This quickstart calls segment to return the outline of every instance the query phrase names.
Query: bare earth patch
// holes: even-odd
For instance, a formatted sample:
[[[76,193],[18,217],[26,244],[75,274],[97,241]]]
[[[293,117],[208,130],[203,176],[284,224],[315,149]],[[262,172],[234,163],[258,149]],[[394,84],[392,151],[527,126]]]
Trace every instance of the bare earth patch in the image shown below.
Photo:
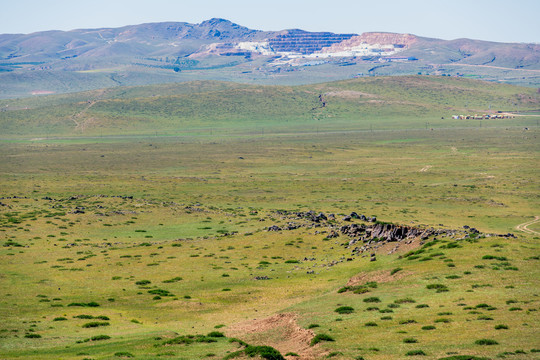
[[[300,327],[297,322],[298,315],[293,313],[284,313],[275,315],[262,319],[256,319],[236,324],[229,327],[226,332],[227,336],[239,338],[252,345],[265,345],[273,347],[279,351],[284,355],[292,351],[300,356],[293,358],[300,360],[313,360],[322,358],[324,354],[321,350],[318,345],[312,346],[309,345],[312,339],[315,335],[313,331]]]
[[[401,271],[398,272],[393,275],[390,274],[392,270],[386,270],[382,271],[377,271],[366,273],[361,273],[352,277],[348,282],[346,286],[354,286],[363,284],[374,281],[378,283],[384,283],[399,280],[408,276],[412,274],[411,272],[407,272]]]

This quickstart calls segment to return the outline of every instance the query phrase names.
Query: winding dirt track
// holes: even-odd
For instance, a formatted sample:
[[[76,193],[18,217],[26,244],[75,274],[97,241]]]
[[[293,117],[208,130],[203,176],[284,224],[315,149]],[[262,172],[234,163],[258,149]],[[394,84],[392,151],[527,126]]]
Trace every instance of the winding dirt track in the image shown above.
[[[536,231],[528,229],[528,225],[529,226],[539,221],[540,221],[540,216],[535,216],[535,219],[521,224],[516,226],[516,229],[527,233],[530,234],[536,235],[540,235],[540,233]]]

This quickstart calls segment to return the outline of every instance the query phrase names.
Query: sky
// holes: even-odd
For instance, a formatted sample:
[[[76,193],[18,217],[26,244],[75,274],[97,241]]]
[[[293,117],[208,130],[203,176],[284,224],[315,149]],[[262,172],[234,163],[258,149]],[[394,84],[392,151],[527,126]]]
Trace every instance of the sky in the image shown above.
[[[449,40],[460,38],[467,38],[503,42],[529,42],[540,43],[540,0],[334,0],[136,0],[2,0],[0,15],[0,33],[27,33],[49,30],[68,30],[84,28],[116,27],[151,22],[171,21],[197,23],[214,17],[223,18],[253,29],[264,30],[278,30],[298,28],[310,31],[327,31],[341,33],[358,33],[376,31],[406,33]]]

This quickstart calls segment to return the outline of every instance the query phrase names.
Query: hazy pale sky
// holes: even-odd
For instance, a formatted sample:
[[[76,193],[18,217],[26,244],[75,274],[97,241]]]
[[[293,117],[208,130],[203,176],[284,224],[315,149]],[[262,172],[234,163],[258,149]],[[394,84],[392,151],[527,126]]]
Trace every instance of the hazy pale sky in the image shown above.
[[[467,38],[506,42],[531,42],[540,43],[540,0],[327,0],[115,0],[2,0],[0,15],[0,33],[28,33],[47,30],[68,30],[82,28],[115,27],[151,22],[172,21],[197,23],[213,17],[224,18],[253,29],[266,30],[279,30],[297,28],[312,31],[327,31],[345,33],[359,33],[372,31],[398,32],[445,39]]]

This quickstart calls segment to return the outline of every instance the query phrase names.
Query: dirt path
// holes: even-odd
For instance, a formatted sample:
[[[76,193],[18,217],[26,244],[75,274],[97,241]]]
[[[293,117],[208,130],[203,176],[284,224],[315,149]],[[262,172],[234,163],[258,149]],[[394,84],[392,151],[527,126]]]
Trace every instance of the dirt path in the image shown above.
[[[528,226],[540,221],[540,216],[535,216],[535,219],[518,225],[516,227],[517,230],[528,233],[528,234],[539,235],[540,235],[540,233],[536,231],[528,229]]]
[[[248,343],[255,345],[260,345],[262,344],[274,347],[283,354],[292,352],[299,355],[293,359],[300,360],[313,360],[322,358],[325,354],[321,350],[318,345],[310,346],[310,342],[315,335],[313,331],[300,327],[297,322],[298,315],[291,313],[284,313],[275,315],[267,318],[248,321],[233,325],[226,330],[227,335],[240,338]]]
[[[540,70],[532,69],[515,69],[496,66],[489,65],[473,64],[453,63],[449,63],[451,64],[430,64],[434,66],[440,65],[445,66],[460,66],[473,67],[486,68],[490,68],[504,70],[515,71],[536,72],[540,72]]]
[[[94,101],[89,102],[87,106],[82,110],[78,113],[72,116],[72,120],[74,121],[76,125],[76,129],[82,131],[80,132],[84,132],[85,129],[89,122],[92,122],[93,119],[87,119],[80,122],[76,120],[80,118],[96,103],[95,99]]]

